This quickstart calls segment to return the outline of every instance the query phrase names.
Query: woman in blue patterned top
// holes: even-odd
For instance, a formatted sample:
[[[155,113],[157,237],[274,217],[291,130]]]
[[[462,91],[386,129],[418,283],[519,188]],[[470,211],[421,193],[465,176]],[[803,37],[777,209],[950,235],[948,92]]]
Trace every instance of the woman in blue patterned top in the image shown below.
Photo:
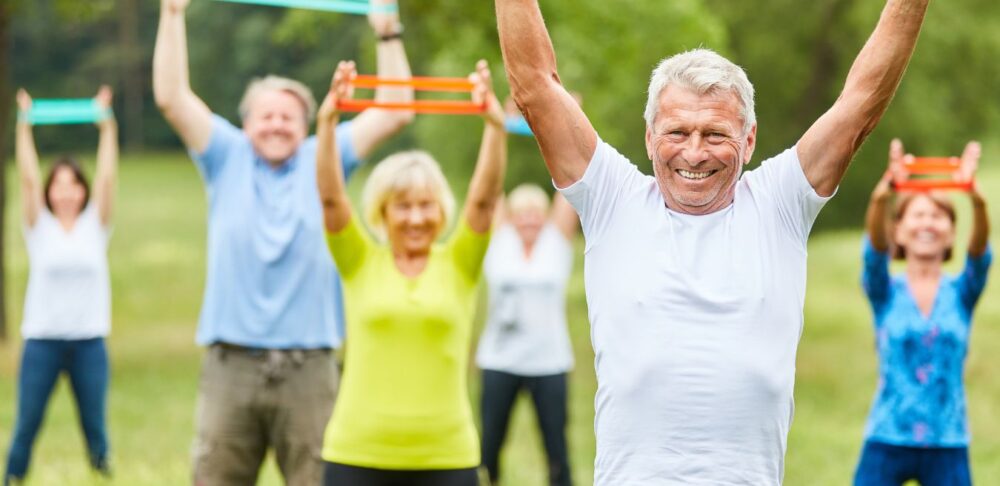
[[[866,441],[855,476],[854,485],[901,485],[912,479],[924,486],[971,484],[968,455],[969,432],[967,427],[963,372],[973,310],[985,285],[992,254],[988,244],[989,225],[985,199],[975,186],[970,192],[974,221],[964,270],[958,275],[943,274],[943,263],[950,259],[955,238],[955,209],[948,199],[932,192],[899,195],[890,225],[886,213],[893,195],[890,182],[901,175],[905,158],[901,141],[893,140],[890,150],[890,169],[874,189],[867,211],[864,250],[863,286],[874,313],[880,380],[866,428]],[[962,156],[961,174],[971,179],[976,169],[980,153],[979,143],[969,142]],[[889,275],[890,258],[905,260],[906,270],[900,274]]]

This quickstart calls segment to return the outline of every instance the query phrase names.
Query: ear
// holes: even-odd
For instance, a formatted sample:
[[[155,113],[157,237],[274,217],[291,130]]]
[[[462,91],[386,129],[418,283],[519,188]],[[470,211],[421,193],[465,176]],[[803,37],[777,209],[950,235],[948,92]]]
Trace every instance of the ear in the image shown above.
[[[645,143],[647,152],[647,156],[650,161],[654,160],[653,154],[654,150],[652,142],[652,137],[653,135],[652,130],[647,124],[645,135]]]
[[[744,153],[744,165],[749,164],[750,160],[752,159],[752,155],[755,149],[756,139],[757,125],[755,122],[751,127],[747,135],[745,140],[746,146]]]

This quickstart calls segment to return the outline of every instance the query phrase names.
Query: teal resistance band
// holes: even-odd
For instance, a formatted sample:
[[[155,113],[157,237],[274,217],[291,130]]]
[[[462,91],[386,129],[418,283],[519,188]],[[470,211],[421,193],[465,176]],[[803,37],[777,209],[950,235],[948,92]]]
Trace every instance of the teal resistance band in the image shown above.
[[[33,125],[72,124],[95,123],[112,116],[111,110],[103,108],[92,98],[82,99],[33,99],[31,108],[27,113],[19,111],[19,119]]]
[[[374,6],[367,0],[216,0],[233,3],[241,3],[279,7],[297,8],[364,15],[371,13],[389,13],[397,11],[397,5]]]
[[[514,115],[512,116],[508,116],[505,120],[505,126],[508,133],[524,136],[532,137],[534,135],[530,127],[524,118],[519,115]]]

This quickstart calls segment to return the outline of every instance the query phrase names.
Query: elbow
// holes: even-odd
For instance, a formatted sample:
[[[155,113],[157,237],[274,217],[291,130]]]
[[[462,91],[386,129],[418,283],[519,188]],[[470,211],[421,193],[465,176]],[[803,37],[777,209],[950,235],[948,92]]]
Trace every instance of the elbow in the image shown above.
[[[561,89],[562,85],[557,73],[553,71],[536,70],[526,73],[510,74],[511,96],[517,106],[522,113],[526,114],[534,107],[542,103],[551,96],[552,90]]]
[[[392,133],[397,133],[414,122],[416,115],[415,111],[411,110],[392,111],[391,117],[388,121]]]

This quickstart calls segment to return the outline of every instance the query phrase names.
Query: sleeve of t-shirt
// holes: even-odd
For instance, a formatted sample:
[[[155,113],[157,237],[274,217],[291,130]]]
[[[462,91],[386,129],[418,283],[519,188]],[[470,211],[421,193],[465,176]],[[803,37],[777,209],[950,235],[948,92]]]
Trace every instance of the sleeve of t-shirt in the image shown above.
[[[345,180],[349,179],[355,171],[364,161],[358,156],[352,141],[352,121],[345,121],[337,125],[336,136],[336,143],[339,151],[344,174]],[[316,136],[312,135],[304,141],[300,151],[316,155],[318,142]]]
[[[491,232],[476,233],[469,225],[465,218],[461,217],[453,234],[447,244],[448,249],[458,269],[472,282],[478,281],[482,273],[483,265],[490,240]]]
[[[833,196],[823,197],[817,194],[803,172],[795,146],[774,157],[764,161],[759,168],[745,174],[751,180],[751,190],[755,193],[755,197],[761,197],[774,202],[779,224],[796,240],[802,243],[804,247],[814,222],[822,208]]]
[[[581,229],[589,246],[597,242],[606,231],[614,217],[623,197],[642,184],[645,177],[628,159],[605,142],[598,140],[597,147],[582,178],[566,188],[557,188],[576,210],[580,218]]]
[[[862,286],[873,309],[877,312],[887,303],[889,297],[891,285],[891,277],[889,271],[889,264],[890,258],[888,252],[882,252],[875,249],[871,243],[870,238],[866,235],[863,239],[862,247],[863,263]]]
[[[211,134],[208,145],[202,153],[190,152],[192,158],[207,184],[212,185],[228,158],[230,150],[240,143],[246,143],[246,136],[241,130],[219,115],[212,114]]]
[[[356,215],[352,214],[348,224],[338,232],[334,233],[330,232],[326,234],[328,248],[336,264],[339,273],[344,280],[350,280],[363,265],[375,244],[365,232]]]
[[[986,250],[981,256],[975,257],[971,255],[968,256],[963,270],[958,280],[958,288],[962,303],[966,310],[971,313],[985,287],[987,280],[988,271],[992,261],[992,248],[988,245]]]

